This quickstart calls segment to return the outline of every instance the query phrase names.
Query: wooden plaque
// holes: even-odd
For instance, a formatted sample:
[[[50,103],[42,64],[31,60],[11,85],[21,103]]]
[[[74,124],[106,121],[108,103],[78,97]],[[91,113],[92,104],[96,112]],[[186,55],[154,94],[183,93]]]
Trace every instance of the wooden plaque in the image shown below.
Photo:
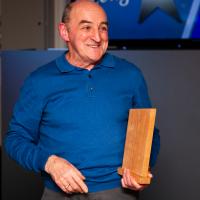
[[[128,125],[127,129],[125,146],[123,159],[123,163],[121,168],[118,168],[118,173],[123,176],[123,172],[124,168],[125,168],[129,169],[131,174],[139,184],[150,184],[151,179],[148,175],[150,155],[151,151],[152,141],[154,128],[156,112],[156,109],[152,108],[148,109],[130,109],[129,114]]]

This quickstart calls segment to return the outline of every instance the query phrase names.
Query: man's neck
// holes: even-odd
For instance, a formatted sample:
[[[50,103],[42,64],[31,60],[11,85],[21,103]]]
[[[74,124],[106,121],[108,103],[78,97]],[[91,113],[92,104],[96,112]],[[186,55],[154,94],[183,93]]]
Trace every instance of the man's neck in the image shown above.
[[[93,64],[84,62],[78,61],[81,59],[75,59],[73,58],[72,60],[72,57],[70,53],[68,52],[65,57],[70,64],[77,67],[83,68],[89,70],[91,70],[94,66],[96,64],[91,63]]]

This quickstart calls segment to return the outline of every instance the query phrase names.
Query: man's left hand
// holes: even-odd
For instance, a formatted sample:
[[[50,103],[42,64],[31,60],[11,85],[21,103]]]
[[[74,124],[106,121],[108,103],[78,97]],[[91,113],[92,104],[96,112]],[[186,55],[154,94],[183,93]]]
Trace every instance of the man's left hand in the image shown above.
[[[122,186],[124,188],[130,189],[136,191],[141,191],[149,185],[144,185],[138,184],[134,178],[134,177],[131,176],[130,171],[129,169],[124,169],[124,171],[123,176],[121,180]],[[149,171],[149,175],[151,179],[153,176]]]

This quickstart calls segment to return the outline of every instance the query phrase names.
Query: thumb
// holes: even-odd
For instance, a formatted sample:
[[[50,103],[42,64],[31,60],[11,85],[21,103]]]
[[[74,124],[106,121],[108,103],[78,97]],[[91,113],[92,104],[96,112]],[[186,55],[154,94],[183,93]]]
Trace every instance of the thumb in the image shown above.
[[[150,172],[149,171],[148,176],[151,178],[153,178],[153,174]]]

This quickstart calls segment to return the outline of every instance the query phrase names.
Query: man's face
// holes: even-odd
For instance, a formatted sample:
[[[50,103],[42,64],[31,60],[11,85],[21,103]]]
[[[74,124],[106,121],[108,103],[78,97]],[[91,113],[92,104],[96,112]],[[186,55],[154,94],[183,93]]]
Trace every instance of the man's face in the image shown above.
[[[97,5],[93,3],[83,3],[73,7],[70,15],[70,19],[67,25],[68,31],[68,46],[70,54],[71,59],[75,59],[77,63],[82,63],[83,65],[87,63],[94,64],[100,60],[106,51],[108,46],[108,30],[107,19],[106,15],[102,9]]]

